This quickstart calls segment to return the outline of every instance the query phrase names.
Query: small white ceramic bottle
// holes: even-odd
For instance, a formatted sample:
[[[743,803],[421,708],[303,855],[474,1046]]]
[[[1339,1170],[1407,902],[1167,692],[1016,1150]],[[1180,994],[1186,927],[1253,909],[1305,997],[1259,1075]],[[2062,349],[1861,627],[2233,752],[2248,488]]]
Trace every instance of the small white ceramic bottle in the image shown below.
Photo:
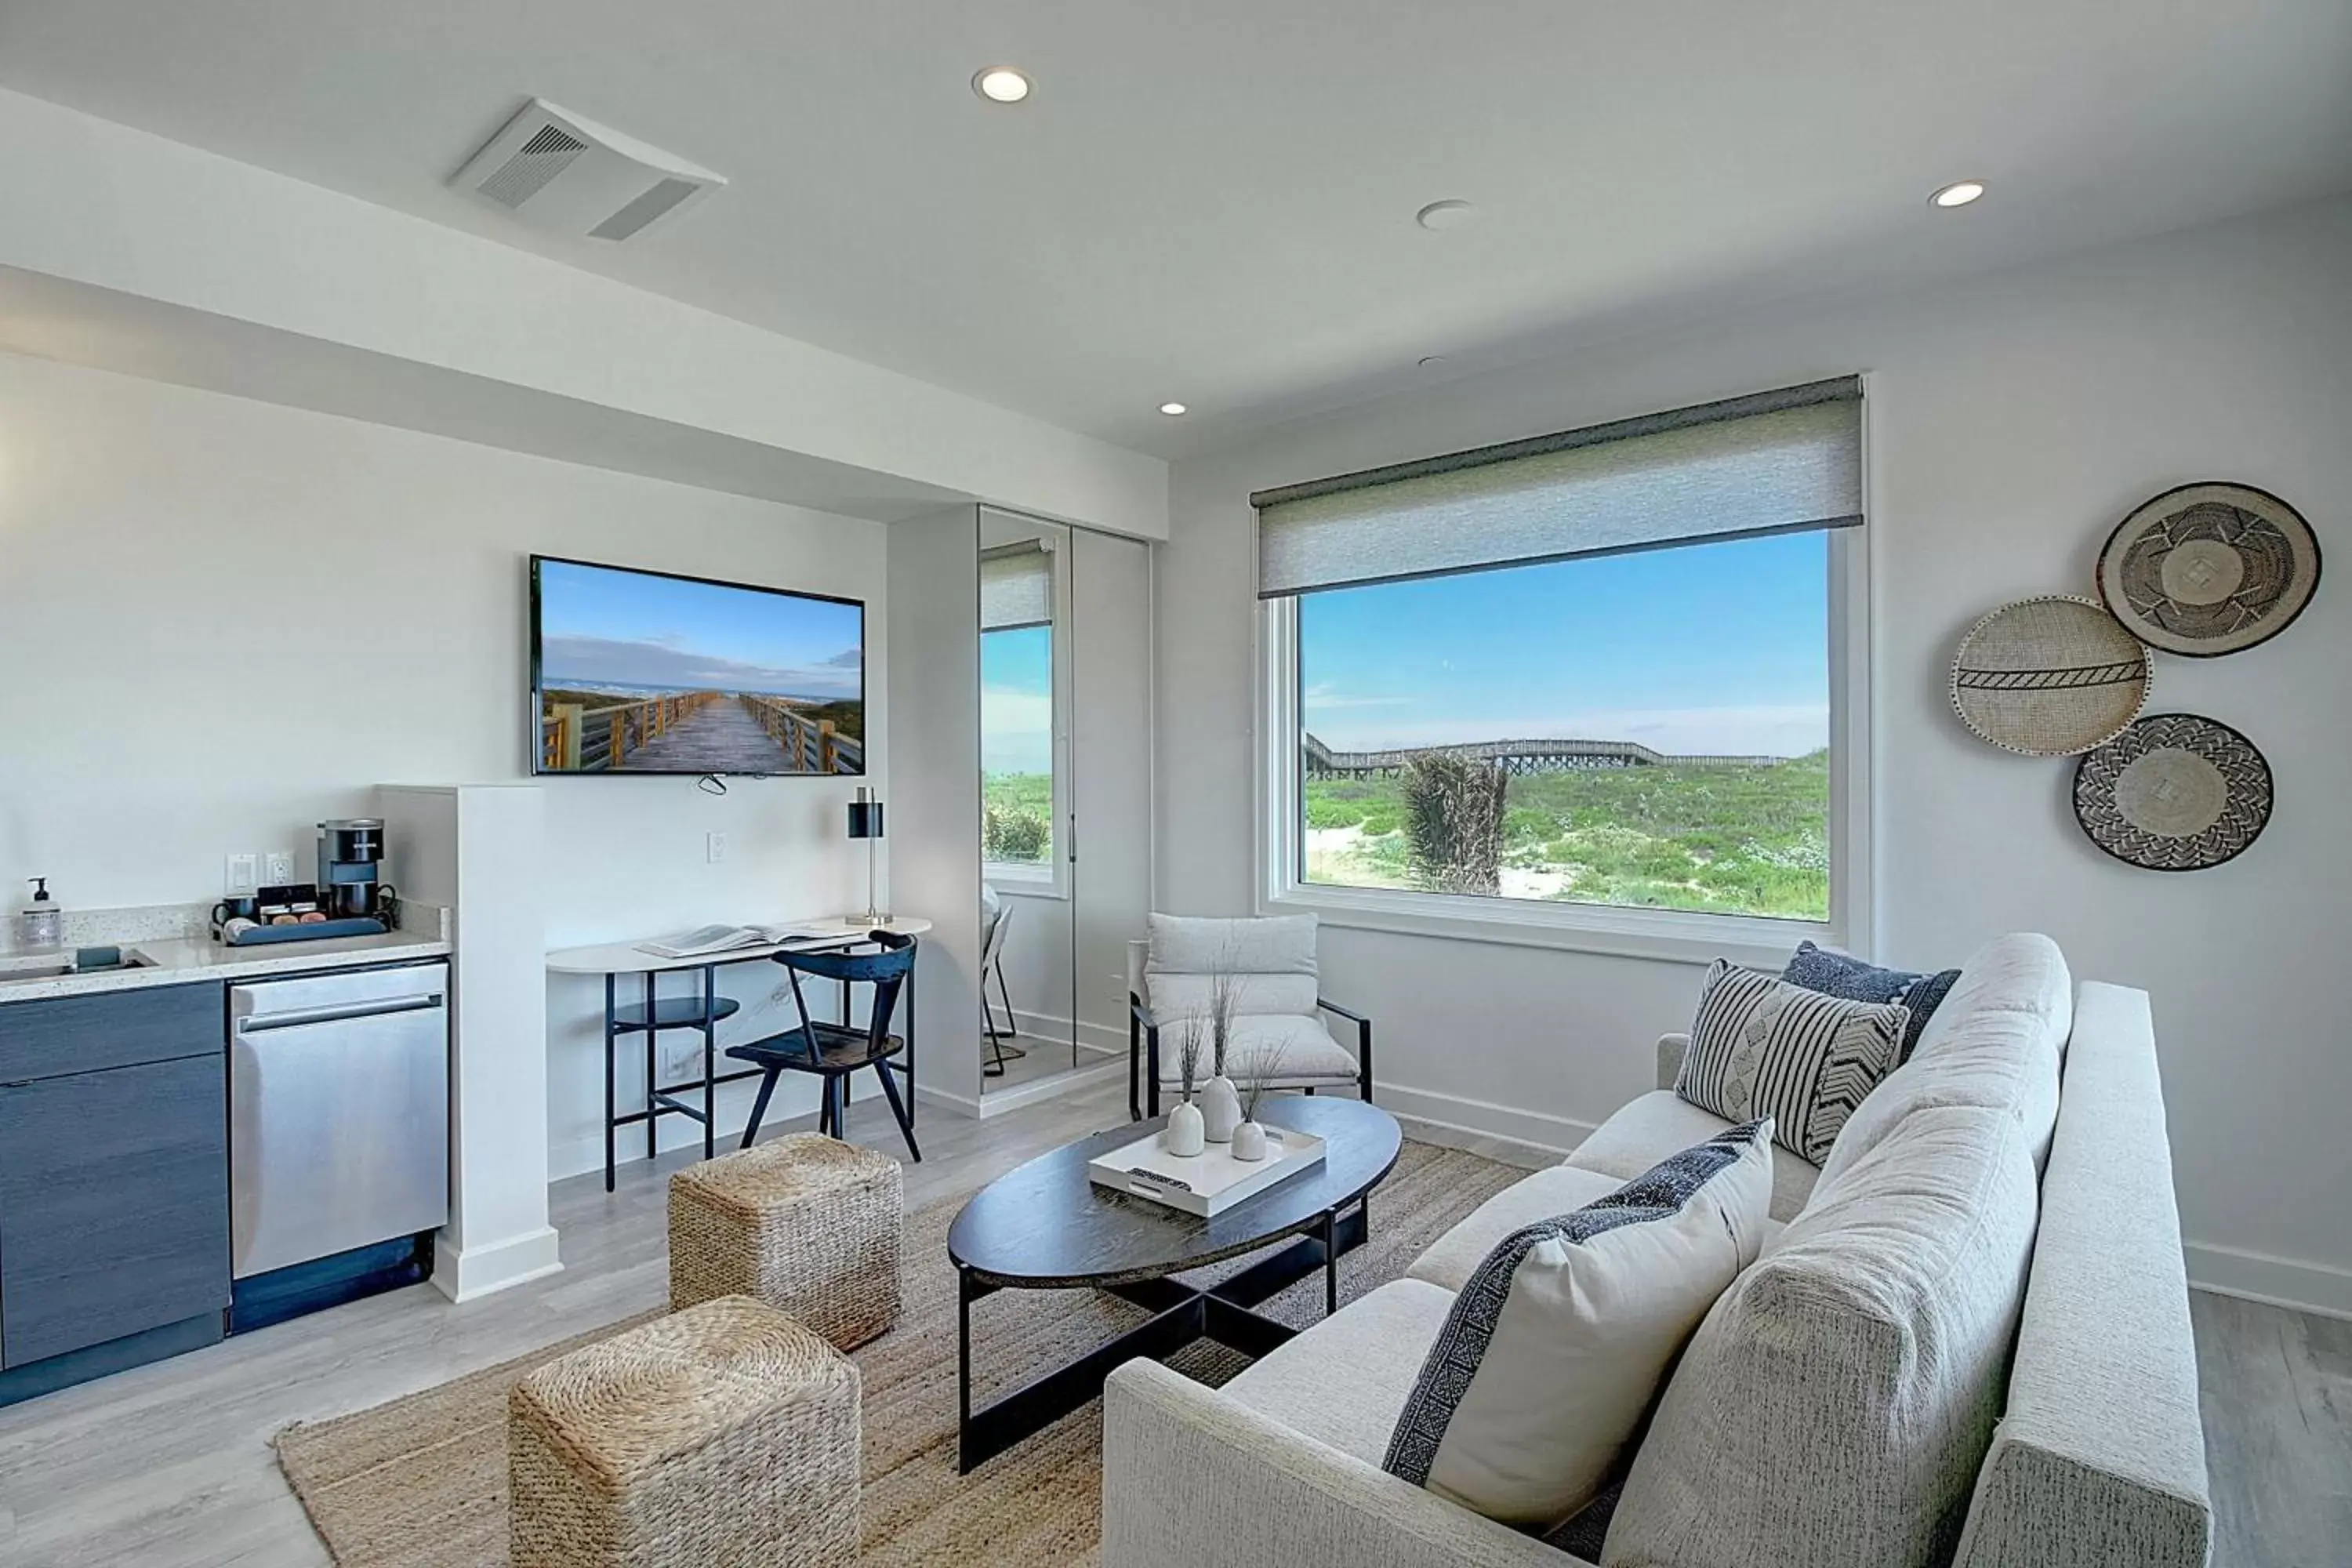
[[[1162,1147],[1169,1153],[1181,1157],[1200,1155],[1204,1149],[1203,1117],[1200,1109],[1188,1100],[1178,1104],[1170,1114],[1167,1126],[1160,1135]]]
[[[1242,1119],[1238,1090],[1231,1079],[1221,1074],[1211,1079],[1202,1088],[1198,1101],[1203,1121],[1203,1135],[1206,1142],[1212,1143],[1230,1143]]]

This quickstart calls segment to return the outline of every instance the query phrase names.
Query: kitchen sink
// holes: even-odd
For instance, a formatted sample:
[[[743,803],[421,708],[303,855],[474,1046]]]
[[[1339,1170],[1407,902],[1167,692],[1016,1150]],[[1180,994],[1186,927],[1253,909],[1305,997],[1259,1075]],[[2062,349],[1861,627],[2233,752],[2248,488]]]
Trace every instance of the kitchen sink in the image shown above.
[[[32,961],[17,963],[0,959],[0,983],[59,978],[83,973],[109,973],[113,971],[152,966],[152,961],[134,951],[126,952],[115,963],[84,965],[73,959]]]

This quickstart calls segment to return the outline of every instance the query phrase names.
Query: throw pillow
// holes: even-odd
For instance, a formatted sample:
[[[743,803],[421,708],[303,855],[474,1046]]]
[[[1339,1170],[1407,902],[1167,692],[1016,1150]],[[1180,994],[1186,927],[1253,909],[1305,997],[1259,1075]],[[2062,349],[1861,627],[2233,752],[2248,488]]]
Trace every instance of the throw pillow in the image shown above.
[[[1960,977],[1960,970],[1951,969],[1930,974],[1884,968],[1845,953],[1818,947],[1809,940],[1801,942],[1780,975],[1783,982],[1832,996],[1874,1004],[1900,1003],[1911,1013],[1910,1023],[1901,1043],[1897,1064],[1909,1060],[1930,1018]]]
[[[1825,1159],[1844,1122],[1873,1088],[1893,1069],[1910,1015],[1901,1004],[1865,1004],[1828,996],[1717,959],[1708,971],[1675,1091],[1680,1098],[1733,1121],[1771,1117],[1777,1142],[1817,1166]]]
[[[1771,1192],[1771,1124],[1766,1120],[1734,1128],[1669,1158],[1625,1186],[1572,1213],[1521,1227],[1499,1243],[1473,1273],[1450,1310],[1392,1433],[1383,1468],[1497,1521],[1542,1531],[1573,1517],[1611,1480],[1675,1359],[1717,1299],[1759,1254]]]

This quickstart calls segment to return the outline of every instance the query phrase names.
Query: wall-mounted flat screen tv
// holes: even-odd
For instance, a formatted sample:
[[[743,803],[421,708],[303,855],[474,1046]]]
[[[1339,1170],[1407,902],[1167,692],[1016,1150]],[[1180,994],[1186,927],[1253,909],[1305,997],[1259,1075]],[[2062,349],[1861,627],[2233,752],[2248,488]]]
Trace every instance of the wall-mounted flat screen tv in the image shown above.
[[[752,774],[860,774],[865,773],[865,605],[859,601],[545,557],[531,557],[532,759],[535,773]]]

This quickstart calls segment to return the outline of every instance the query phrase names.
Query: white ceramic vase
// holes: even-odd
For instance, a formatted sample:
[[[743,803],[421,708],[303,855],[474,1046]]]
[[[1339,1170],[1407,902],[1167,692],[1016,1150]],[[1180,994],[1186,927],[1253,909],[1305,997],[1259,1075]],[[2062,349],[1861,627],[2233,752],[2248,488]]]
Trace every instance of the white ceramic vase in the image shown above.
[[[1268,1152],[1268,1141],[1264,1128],[1256,1121],[1244,1121],[1234,1129],[1231,1152],[1234,1158],[1239,1161],[1255,1163],[1265,1159]]]
[[[1202,1087],[1198,1101],[1204,1125],[1203,1137],[1210,1143],[1228,1143],[1234,1139],[1235,1129],[1243,1122],[1237,1089],[1230,1079],[1220,1073]]]
[[[1188,1100],[1181,1103],[1170,1113],[1167,1126],[1160,1137],[1166,1152],[1181,1157],[1199,1155],[1204,1149],[1203,1115],[1200,1109]]]

